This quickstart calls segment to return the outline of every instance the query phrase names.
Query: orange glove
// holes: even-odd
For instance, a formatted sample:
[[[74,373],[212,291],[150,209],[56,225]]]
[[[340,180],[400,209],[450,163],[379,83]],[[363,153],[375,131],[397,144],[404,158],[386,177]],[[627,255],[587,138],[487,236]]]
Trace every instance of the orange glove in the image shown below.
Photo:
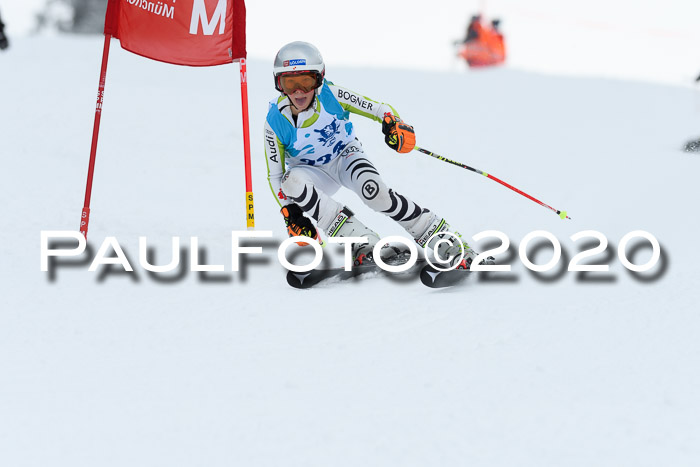
[[[301,236],[306,236],[314,239],[320,242],[320,237],[316,229],[309,218],[305,217],[300,207],[296,204],[290,204],[283,207],[280,211],[284,218],[288,231],[290,237]],[[309,243],[303,242],[296,242],[301,246],[305,246]]]
[[[415,146],[415,133],[413,127],[402,121],[399,117],[395,116],[390,113],[385,113],[382,123],[382,131],[385,135],[385,141],[388,146],[400,153],[409,153]]]

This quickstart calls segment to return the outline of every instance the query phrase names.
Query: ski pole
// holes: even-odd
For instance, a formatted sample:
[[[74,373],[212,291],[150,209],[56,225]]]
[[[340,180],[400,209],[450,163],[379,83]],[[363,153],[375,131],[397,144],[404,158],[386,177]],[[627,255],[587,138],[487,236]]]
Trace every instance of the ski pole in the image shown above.
[[[568,216],[566,211],[561,211],[553,208],[528,194],[488,173],[453,160],[448,159],[423,148],[416,146],[413,148],[420,152],[440,160],[463,168],[487,177],[520,194],[544,207],[554,211],[562,219],[572,219]]]
[[[92,138],[85,195],[84,202],[84,206],[81,214],[80,231],[86,239],[88,231],[90,216],[90,206],[97,147],[100,125],[104,97],[106,77],[108,60],[112,35],[106,32],[104,42],[102,62],[97,97],[96,107]]]

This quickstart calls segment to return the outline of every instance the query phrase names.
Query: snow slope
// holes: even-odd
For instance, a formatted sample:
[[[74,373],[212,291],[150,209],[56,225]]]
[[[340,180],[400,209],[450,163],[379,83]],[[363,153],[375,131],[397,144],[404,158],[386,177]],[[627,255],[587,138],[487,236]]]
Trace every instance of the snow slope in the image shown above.
[[[268,99],[273,98],[268,61],[249,62],[257,229],[275,231],[262,259],[249,264],[245,275],[230,272],[230,231],[244,229],[242,141],[237,67],[181,68],[144,60],[112,46],[93,195],[90,241],[95,251],[107,235],[116,237],[137,269],[136,273],[88,272],[86,262],[57,268],[52,275],[39,270],[40,230],[77,230],[83,198],[102,39],[59,37],[16,38],[11,51],[2,56],[0,131],[2,136],[0,276],[0,464],[11,466],[224,466],[400,465],[543,466],[696,465],[700,457],[699,348],[697,218],[693,212],[700,158],[678,150],[684,141],[700,134],[698,98],[690,88],[602,79],[550,76],[504,68],[476,73],[330,68],[327,76],[337,83],[395,105],[416,128],[420,145],[488,172],[572,215],[569,222],[494,182],[420,154],[398,155],[386,148],[377,124],[354,118],[365,147],[390,185],[443,214],[467,236],[493,229],[505,232],[512,241],[511,273],[490,281],[474,276],[463,287],[435,292],[416,283],[378,278],[306,291],[289,289],[273,254],[285,231],[267,185],[259,137]],[[547,230],[558,238],[568,261],[581,247],[568,237],[593,228],[610,239],[610,251],[592,259],[611,265],[610,272],[581,277],[574,272],[531,274],[517,257],[517,244],[532,230]],[[224,264],[226,273],[151,276],[138,266],[138,239],[148,235],[160,264],[168,260],[171,238],[198,236],[208,264]],[[642,277],[630,274],[616,257],[617,245],[626,233],[640,229],[653,233],[662,246],[662,262]],[[383,235],[403,233],[399,227],[344,193],[340,197]],[[546,246],[531,258],[541,265],[552,256]],[[650,248],[640,248],[633,259],[639,265],[650,257]]]
[[[700,2],[688,0],[589,0],[576,2],[555,0],[444,0],[438,2],[426,2],[422,0],[405,0],[399,5],[371,0],[354,0],[351,5],[341,1],[325,1],[322,8],[310,8],[283,0],[247,1],[248,56],[269,62],[290,33],[295,40],[306,40],[318,45],[330,66],[369,66],[430,70],[463,70],[464,66],[456,57],[453,42],[464,38],[467,23],[470,16],[480,11],[487,19],[499,18],[506,38],[508,67],[523,70],[571,75],[581,75],[690,85],[700,71],[700,32],[696,20],[700,15]],[[47,7],[47,0],[0,0],[0,9],[11,37],[25,35],[35,30],[35,15]],[[66,13],[54,2],[54,14],[62,17]]]

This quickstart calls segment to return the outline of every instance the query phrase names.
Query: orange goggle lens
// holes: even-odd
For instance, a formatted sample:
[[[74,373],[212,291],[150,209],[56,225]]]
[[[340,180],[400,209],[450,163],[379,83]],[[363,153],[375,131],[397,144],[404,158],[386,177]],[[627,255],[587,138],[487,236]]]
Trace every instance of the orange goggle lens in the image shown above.
[[[297,90],[301,90],[304,92],[308,92],[317,88],[319,83],[315,74],[305,73],[307,74],[299,74],[283,75],[279,77],[279,85],[286,94],[291,94]]]

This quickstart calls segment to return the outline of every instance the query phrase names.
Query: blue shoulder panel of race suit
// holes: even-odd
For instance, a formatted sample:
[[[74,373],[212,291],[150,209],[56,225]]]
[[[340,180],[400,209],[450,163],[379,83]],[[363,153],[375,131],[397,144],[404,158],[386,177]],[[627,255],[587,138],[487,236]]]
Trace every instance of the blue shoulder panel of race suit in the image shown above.
[[[296,128],[285,118],[279,110],[275,101],[272,101],[269,110],[267,117],[267,122],[276,134],[282,145],[286,148],[291,148],[296,140],[297,134]]]
[[[324,84],[323,85],[320,93],[319,98],[323,107],[330,113],[334,115],[341,120],[349,120],[349,112],[343,109],[338,101],[333,94],[328,85],[328,82],[324,80]]]

